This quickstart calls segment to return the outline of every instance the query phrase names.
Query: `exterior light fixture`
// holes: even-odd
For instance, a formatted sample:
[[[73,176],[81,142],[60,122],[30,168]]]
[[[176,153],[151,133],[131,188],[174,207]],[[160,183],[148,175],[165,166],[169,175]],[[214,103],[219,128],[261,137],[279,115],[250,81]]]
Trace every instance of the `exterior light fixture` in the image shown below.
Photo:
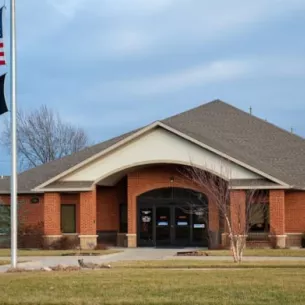
[[[170,182],[173,183],[174,181],[174,177],[172,175],[170,178]]]

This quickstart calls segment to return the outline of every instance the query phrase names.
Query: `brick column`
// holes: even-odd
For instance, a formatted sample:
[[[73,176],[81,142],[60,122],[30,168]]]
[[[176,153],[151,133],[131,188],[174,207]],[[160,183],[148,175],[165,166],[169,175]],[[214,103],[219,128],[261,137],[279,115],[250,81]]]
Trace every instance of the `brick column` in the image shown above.
[[[245,233],[246,225],[246,192],[242,190],[233,190],[231,191],[230,192],[230,207],[231,221],[232,229],[234,234],[243,234]]]
[[[270,229],[271,237],[276,239],[276,246],[280,248],[285,248],[286,244],[285,225],[285,191],[283,190],[270,190],[269,193],[269,197],[270,219]]]
[[[80,236],[79,234],[80,241],[80,245],[82,249],[90,249],[95,247],[97,243],[96,220],[96,212],[97,214],[96,205],[96,189],[88,192],[81,192],[80,195]]]
[[[128,177],[127,189],[128,209],[128,225],[127,242],[127,246],[131,248],[137,247],[137,212],[136,205],[137,207],[136,199],[135,190],[137,186],[138,182],[137,176],[133,176],[129,174]]]
[[[231,190],[230,193],[230,214],[232,230],[234,235],[240,235],[245,239],[248,237],[245,235],[246,225],[246,192],[243,190]],[[223,246],[228,246],[229,241],[227,238],[223,238],[223,242],[227,243]]]
[[[219,245],[219,211],[218,207],[215,202],[209,201],[208,205],[208,209],[209,229],[209,233],[210,237],[209,246],[211,248],[217,248]]]
[[[61,209],[61,198],[60,193],[45,193],[44,196],[44,215],[44,235],[45,245],[47,246],[51,245],[54,241],[58,240],[61,236],[60,219]]]

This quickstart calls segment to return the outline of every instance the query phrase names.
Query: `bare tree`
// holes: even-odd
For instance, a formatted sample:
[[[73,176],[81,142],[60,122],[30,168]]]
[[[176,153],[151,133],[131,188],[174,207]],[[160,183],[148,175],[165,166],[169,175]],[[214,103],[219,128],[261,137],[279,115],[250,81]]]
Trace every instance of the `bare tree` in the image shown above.
[[[76,152],[84,148],[88,145],[88,137],[83,129],[62,121],[59,114],[46,106],[42,106],[37,110],[27,113],[20,111],[17,116],[18,152],[20,167],[23,169],[34,167],[54,160]],[[9,149],[11,137],[10,134],[10,126],[8,121],[6,121],[1,139],[2,144]]]
[[[232,181],[229,166],[221,165],[222,178],[210,172],[199,169],[193,166],[185,168],[184,175],[191,181],[196,184],[199,189],[209,197],[209,205],[213,204],[218,211],[220,219],[224,226],[224,230],[228,233],[230,247],[234,262],[241,262],[246,244],[246,238],[252,225],[255,223],[255,219],[264,213],[266,206],[261,204],[261,203],[265,201],[265,192],[260,190],[255,189],[255,186],[251,186],[251,188],[233,198],[234,194],[232,191]],[[207,216],[207,212],[203,214]]]

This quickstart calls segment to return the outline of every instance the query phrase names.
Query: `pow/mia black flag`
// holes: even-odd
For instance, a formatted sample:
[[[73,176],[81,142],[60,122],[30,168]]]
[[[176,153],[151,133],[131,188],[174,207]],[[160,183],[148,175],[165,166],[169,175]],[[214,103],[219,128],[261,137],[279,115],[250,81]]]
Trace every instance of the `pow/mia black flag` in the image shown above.
[[[5,78],[6,74],[5,74],[0,77],[0,115],[4,114],[4,113],[8,112],[8,109],[6,104],[4,92],[4,88]]]

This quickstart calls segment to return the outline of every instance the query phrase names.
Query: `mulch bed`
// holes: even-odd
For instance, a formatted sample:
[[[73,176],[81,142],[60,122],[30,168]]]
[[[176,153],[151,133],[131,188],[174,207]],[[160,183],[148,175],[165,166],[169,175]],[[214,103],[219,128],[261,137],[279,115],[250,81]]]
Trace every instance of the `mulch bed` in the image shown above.
[[[182,252],[177,252],[177,254],[175,255],[180,256],[208,256],[208,253],[207,252],[199,251],[184,251]]]
[[[82,252],[75,252],[71,253],[64,253],[60,255],[62,256],[98,256],[102,255],[100,253]]]

